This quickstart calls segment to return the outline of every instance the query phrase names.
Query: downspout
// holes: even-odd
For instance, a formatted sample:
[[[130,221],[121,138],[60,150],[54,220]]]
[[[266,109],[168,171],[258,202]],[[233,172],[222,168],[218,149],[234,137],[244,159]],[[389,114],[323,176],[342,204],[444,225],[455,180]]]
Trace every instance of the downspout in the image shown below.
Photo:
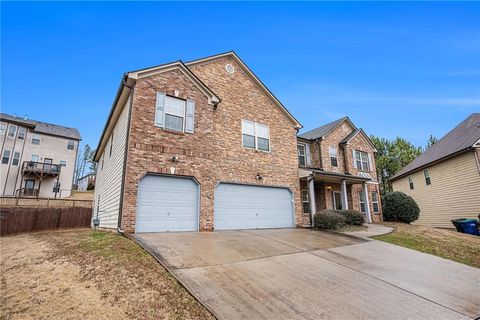
[[[319,159],[320,169],[323,170],[323,161],[322,157],[321,142],[324,139],[322,138],[318,138],[317,140],[316,138],[316,142],[318,149]]]
[[[117,232],[123,235],[125,234],[121,227],[123,213],[124,193],[125,189],[126,173],[128,157],[129,145],[130,130],[131,126],[131,120],[133,108],[133,103],[135,91],[134,86],[128,86],[124,77],[123,81],[123,85],[131,90],[131,98],[129,107],[129,111],[127,125],[127,132],[126,137],[124,157],[122,177],[123,177],[122,181],[120,198],[119,211],[117,227]]]

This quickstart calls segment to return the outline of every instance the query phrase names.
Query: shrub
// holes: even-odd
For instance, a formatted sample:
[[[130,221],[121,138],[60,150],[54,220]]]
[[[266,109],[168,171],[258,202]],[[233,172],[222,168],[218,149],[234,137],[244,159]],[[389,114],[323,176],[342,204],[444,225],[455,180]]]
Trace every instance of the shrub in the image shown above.
[[[323,229],[328,229],[332,230],[337,229],[342,227],[346,224],[346,220],[344,216],[340,214],[335,210],[323,210],[315,214],[314,219],[314,223],[315,227]]]
[[[346,218],[346,224],[351,225],[356,225],[360,226],[364,224],[365,220],[365,216],[360,212],[356,210],[341,210],[337,212],[339,213]]]
[[[420,209],[414,199],[402,192],[389,192],[384,196],[383,201],[383,216],[385,221],[399,221],[403,222],[410,223],[418,219],[420,211]]]

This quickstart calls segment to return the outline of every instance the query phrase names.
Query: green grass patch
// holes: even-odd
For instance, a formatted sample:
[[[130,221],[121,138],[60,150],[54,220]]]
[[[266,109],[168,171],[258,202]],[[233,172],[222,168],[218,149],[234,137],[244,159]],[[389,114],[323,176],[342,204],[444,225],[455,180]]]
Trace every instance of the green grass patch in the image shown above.
[[[438,229],[404,224],[394,224],[395,231],[389,234],[374,237],[374,239],[390,243],[444,258],[475,267],[480,268],[480,237],[464,234],[449,230]]]
[[[117,234],[109,232],[95,230],[83,234],[82,237],[78,243],[78,249],[106,259],[117,259],[125,261],[131,261],[140,262],[150,258],[149,254],[136,244],[133,242]]]

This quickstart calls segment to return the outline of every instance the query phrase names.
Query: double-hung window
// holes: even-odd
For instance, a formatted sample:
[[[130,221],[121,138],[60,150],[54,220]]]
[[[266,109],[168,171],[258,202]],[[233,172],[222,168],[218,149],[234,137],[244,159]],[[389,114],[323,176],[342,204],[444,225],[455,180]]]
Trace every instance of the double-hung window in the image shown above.
[[[309,199],[308,190],[302,190],[302,198],[303,212],[306,213],[310,213],[310,206]]]
[[[366,211],[366,205],[364,192],[360,191],[358,194],[360,207],[360,211],[363,213],[367,212]]]
[[[369,158],[368,153],[362,151],[356,150],[354,150],[354,155],[355,167],[360,170],[365,171],[369,171]]]
[[[31,143],[34,145],[40,145],[40,139],[39,135],[35,134],[32,135]]]
[[[338,163],[337,148],[329,146],[329,155],[332,167],[338,167]]]
[[[194,125],[195,103],[193,100],[185,100],[167,95],[161,92],[157,92],[156,108],[155,113],[155,125],[170,131],[190,133],[194,133]]]
[[[246,120],[242,120],[242,145],[245,147],[259,150],[264,151],[270,151],[270,136],[269,127],[265,125]]]
[[[427,169],[425,169],[424,172],[425,181],[426,185],[430,185],[431,183],[431,179],[429,174],[429,170]]]
[[[33,154],[31,156],[31,161],[34,162],[39,162],[39,155]]]
[[[26,131],[26,129],[22,127],[19,128],[19,129],[17,138],[22,140],[25,139]]]
[[[379,213],[379,208],[378,193],[377,191],[373,191],[372,194],[372,204],[374,213]]]
[[[20,152],[14,152],[14,155],[12,161],[12,165],[14,166],[18,166],[20,159]]]
[[[10,125],[8,129],[8,136],[11,137],[15,137],[17,127],[14,125]]]
[[[184,132],[185,112],[186,102],[187,101],[172,97],[168,96],[165,99],[165,129],[180,132]]]
[[[4,164],[8,164],[9,162],[11,151],[9,150],[4,150],[4,152],[2,158],[2,162],[0,163]]]
[[[66,166],[67,164],[68,163],[64,160],[60,160],[59,162],[60,166]]]
[[[4,124],[0,124],[0,135],[5,135],[6,129],[6,125]]]
[[[73,140],[68,140],[67,145],[67,150],[74,150],[75,148],[75,141]]]
[[[410,175],[408,178],[409,186],[409,187],[412,191],[414,188],[414,184],[413,179]]]
[[[297,147],[298,153],[298,157],[299,165],[301,166],[305,166],[307,162],[306,159],[306,146],[303,144],[298,144]]]

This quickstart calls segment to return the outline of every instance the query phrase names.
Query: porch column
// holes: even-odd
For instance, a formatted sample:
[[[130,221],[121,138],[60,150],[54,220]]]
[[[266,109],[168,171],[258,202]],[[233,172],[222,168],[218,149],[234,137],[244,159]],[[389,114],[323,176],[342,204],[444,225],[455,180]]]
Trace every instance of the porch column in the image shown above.
[[[308,191],[310,208],[311,218],[311,224],[312,228],[314,226],[314,222],[313,218],[316,212],[315,196],[314,183],[314,179],[312,176],[308,181]]]
[[[368,190],[367,183],[363,183],[363,191],[365,202],[366,211],[367,223],[372,223],[370,208],[370,203]]]
[[[348,203],[347,190],[346,181],[345,179],[341,181],[341,194],[342,206],[343,210],[348,210]]]

